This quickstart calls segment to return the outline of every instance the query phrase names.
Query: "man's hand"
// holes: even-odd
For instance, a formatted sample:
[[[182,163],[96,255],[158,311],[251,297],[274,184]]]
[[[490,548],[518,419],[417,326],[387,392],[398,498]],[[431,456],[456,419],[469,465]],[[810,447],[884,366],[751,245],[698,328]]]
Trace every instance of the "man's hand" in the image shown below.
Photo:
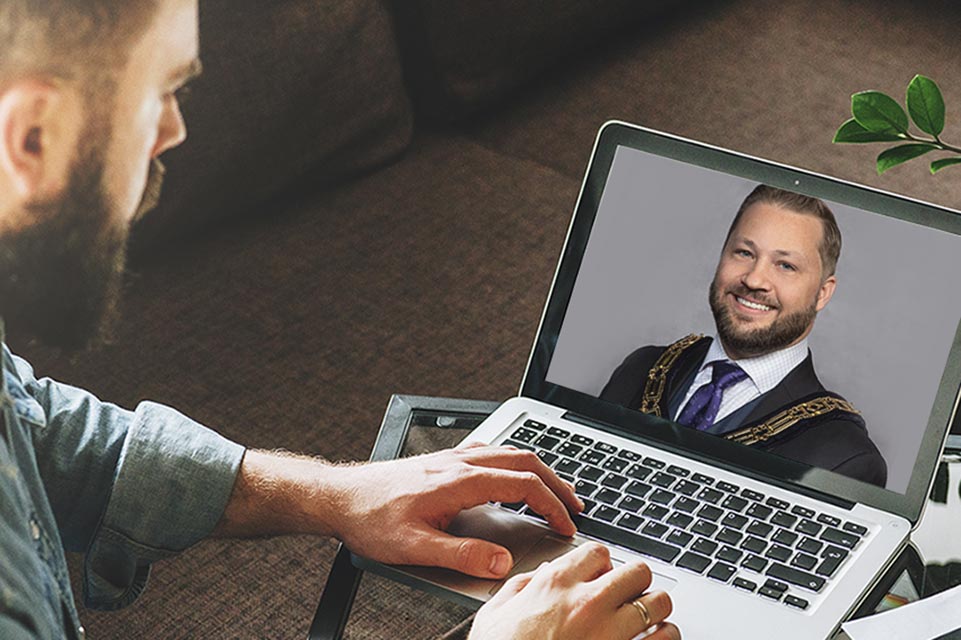
[[[508,640],[531,639],[570,640],[628,640],[647,630],[646,640],[680,640],[680,634],[676,626],[663,621],[672,611],[672,602],[665,592],[644,593],[651,583],[651,572],[645,564],[626,565],[613,569],[607,548],[589,542],[532,572],[512,577],[494,597],[478,611],[468,640]],[[641,606],[631,603],[639,599]]]
[[[459,512],[490,501],[525,502],[545,517],[552,528],[565,537],[576,533],[569,512],[579,512],[583,505],[569,484],[559,479],[534,453],[505,447],[474,445],[396,461],[344,466],[332,465],[315,460],[248,450],[234,492],[216,534],[224,536],[299,533],[332,534],[340,539],[354,552],[385,563],[440,566],[484,578],[504,577],[509,571],[514,561],[506,548],[484,540],[454,537],[444,531]]]

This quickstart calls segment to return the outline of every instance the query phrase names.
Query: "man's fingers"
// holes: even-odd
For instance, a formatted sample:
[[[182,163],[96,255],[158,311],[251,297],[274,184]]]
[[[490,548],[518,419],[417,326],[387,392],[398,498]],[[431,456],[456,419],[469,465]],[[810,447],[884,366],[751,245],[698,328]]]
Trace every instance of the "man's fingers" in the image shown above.
[[[657,629],[649,635],[645,636],[644,640],[681,640],[682,637],[678,628],[673,623],[662,623]]]
[[[411,546],[420,550],[422,555],[412,557],[406,561],[412,564],[428,566],[437,566],[451,569],[480,578],[502,578],[508,574],[513,565],[513,558],[507,549],[494,543],[479,539],[453,536],[442,531],[432,530],[425,533],[425,541]]]
[[[533,579],[537,580],[541,576],[551,575],[553,580],[559,580],[563,584],[572,584],[592,581],[611,570],[610,554],[608,549],[602,545],[593,542],[583,544],[549,563],[545,570],[534,575]]]
[[[537,513],[543,516],[554,530],[565,536],[573,536],[577,531],[566,506],[554,492],[550,490],[541,478],[535,473],[528,471],[512,471],[496,468],[481,469],[464,480],[472,484],[469,494],[474,496],[475,504],[480,504],[489,500],[505,502],[524,502]]]
[[[655,628],[667,618],[672,611],[673,606],[669,596],[664,591],[658,591],[633,598],[621,605],[615,613],[614,620],[615,626],[625,639],[632,638],[639,633],[648,629]],[[665,628],[659,629],[657,634],[651,634],[653,638],[672,639],[672,630],[665,625]],[[634,604],[634,600],[640,601],[641,606]]]
[[[535,473],[553,493],[559,497],[571,512],[577,513],[581,511],[584,503],[576,495],[572,486],[561,479],[532,452],[504,446],[496,446],[476,447],[468,445],[461,450],[471,464],[480,466]]]
[[[604,595],[605,600],[613,606],[635,599],[646,591],[651,584],[652,576],[650,569],[645,563],[639,562],[619,566],[598,580],[598,586]]]

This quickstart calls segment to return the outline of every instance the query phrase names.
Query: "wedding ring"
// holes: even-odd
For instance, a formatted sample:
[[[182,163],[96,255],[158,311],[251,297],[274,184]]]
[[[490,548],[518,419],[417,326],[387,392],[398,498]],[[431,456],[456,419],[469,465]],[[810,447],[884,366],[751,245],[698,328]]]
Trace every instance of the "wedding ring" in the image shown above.
[[[629,603],[637,610],[643,621],[644,627],[646,630],[651,624],[652,620],[649,612],[645,604],[640,599],[636,599]]]

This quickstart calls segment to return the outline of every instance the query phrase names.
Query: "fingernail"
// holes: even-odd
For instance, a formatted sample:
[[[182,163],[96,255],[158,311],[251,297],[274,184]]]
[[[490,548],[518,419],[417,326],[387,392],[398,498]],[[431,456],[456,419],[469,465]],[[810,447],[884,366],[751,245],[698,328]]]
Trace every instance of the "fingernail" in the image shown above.
[[[511,562],[510,557],[504,553],[499,553],[494,555],[491,561],[489,569],[492,574],[499,576],[506,574],[510,568]]]

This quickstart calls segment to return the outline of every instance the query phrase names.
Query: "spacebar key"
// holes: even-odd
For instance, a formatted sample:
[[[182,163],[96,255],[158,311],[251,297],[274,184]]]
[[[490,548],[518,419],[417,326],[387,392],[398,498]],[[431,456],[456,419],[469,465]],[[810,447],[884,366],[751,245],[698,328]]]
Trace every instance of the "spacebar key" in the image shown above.
[[[587,518],[575,516],[574,522],[580,533],[600,539],[631,550],[643,555],[651,557],[670,563],[680,554],[681,549],[672,545],[642,536],[634,534],[614,526]]]

